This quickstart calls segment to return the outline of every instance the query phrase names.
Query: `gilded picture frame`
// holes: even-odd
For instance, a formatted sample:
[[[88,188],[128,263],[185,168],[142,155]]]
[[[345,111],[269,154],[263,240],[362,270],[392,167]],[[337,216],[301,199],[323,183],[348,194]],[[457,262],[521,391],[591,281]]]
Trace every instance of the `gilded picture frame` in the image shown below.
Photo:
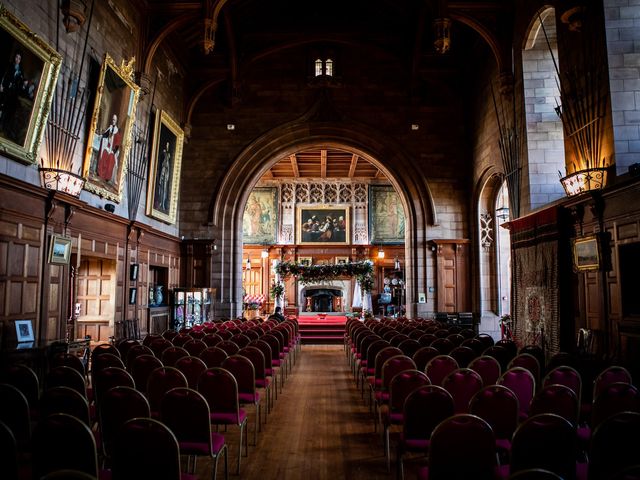
[[[123,188],[129,150],[131,145],[133,128],[139,94],[139,88],[133,80],[135,58],[118,66],[109,54],[106,54],[101,67],[83,166],[83,175],[86,180],[85,189],[114,202],[120,202]]]
[[[592,271],[600,269],[601,263],[600,245],[597,236],[592,235],[576,238],[573,242],[574,268],[576,272]]]
[[[37,163],[41,143],[45,131],[61,63],[61,56],[46,42],[32,31],[0,4],[0,61],[2,66],[0,76],[0,153],[28,164]]]
[[[52,235],[51,238],[48,258],[48,262],[52,264],[67,265],[69,264],[71,254],[72,242],[71,238],[58,235]]]
[[[297,264],[308,267],[313,265],[313,257],[301,256],[297,258]]]
[[[184,133],[177,122],[165,110],[156,112],[152,147],[147,188],[146,215],[172,225],[176,221],[179,186],[184,137]]]
[[[345,205],[325,206],[312,205],[310,206],[297,206],[296,236],[298,244],[317,245],[350,244],[351,239],[350,216],[350,207]]]
[[[376,245],[383,244],[403,244],[405,241],[405,221],[404,210],[398,194],[392,186],[382,185],[371,185],[369,188],[369,242]]]
[[[244,209],[242,229],[244,244],[272,244],[277,243],[278,209],[278,204],[277,199],[278,193],[278,189],[274,187],[262,187],[258,188],[254,188],[250,194]]]

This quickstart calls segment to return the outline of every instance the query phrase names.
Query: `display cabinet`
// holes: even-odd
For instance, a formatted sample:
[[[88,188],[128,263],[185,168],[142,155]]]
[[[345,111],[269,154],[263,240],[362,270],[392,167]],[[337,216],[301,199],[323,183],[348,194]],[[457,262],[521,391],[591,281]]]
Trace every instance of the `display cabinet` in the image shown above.
[[[216,293],[216,289],[210,288],[175,288],[173,294],[172,315],[174,328],[189,327],[200,324],[206,321],[213,321],[215,317],[215,307],[214,298]]]

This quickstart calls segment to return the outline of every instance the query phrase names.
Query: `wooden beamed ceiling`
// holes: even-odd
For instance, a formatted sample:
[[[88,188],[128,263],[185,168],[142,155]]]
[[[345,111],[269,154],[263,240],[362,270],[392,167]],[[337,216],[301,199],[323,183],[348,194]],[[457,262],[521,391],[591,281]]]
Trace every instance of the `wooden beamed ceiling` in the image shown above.
[[[374,165],[356,154],[344,150],[325,148],[305,150],[282,158],[265,173],[263,180],[299,178],[343,178],[374,179],[384,179],[385,175]]]

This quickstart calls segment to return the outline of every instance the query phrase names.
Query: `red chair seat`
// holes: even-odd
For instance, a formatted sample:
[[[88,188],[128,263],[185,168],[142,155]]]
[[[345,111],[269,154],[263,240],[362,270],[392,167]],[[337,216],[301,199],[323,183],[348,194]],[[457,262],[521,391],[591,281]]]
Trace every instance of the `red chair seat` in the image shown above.
[[[242,423],[247,417],[246,411],[243,409],[239,409],[239,416],[234,413],[211,413],[210,417],[212,424],[219,424],[236,425]]]

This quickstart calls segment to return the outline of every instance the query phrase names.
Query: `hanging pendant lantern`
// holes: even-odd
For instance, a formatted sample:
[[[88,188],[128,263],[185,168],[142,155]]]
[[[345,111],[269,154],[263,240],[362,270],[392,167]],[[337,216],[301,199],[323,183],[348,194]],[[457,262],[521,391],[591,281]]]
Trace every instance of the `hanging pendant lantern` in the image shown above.
[[[444,54],[450,49],[451,43],[451,27],[452,23],[450,18],[443,17],[435,19],[433,23],[435,39],[434,41],[434,45],[436,52],[440,54]]]

